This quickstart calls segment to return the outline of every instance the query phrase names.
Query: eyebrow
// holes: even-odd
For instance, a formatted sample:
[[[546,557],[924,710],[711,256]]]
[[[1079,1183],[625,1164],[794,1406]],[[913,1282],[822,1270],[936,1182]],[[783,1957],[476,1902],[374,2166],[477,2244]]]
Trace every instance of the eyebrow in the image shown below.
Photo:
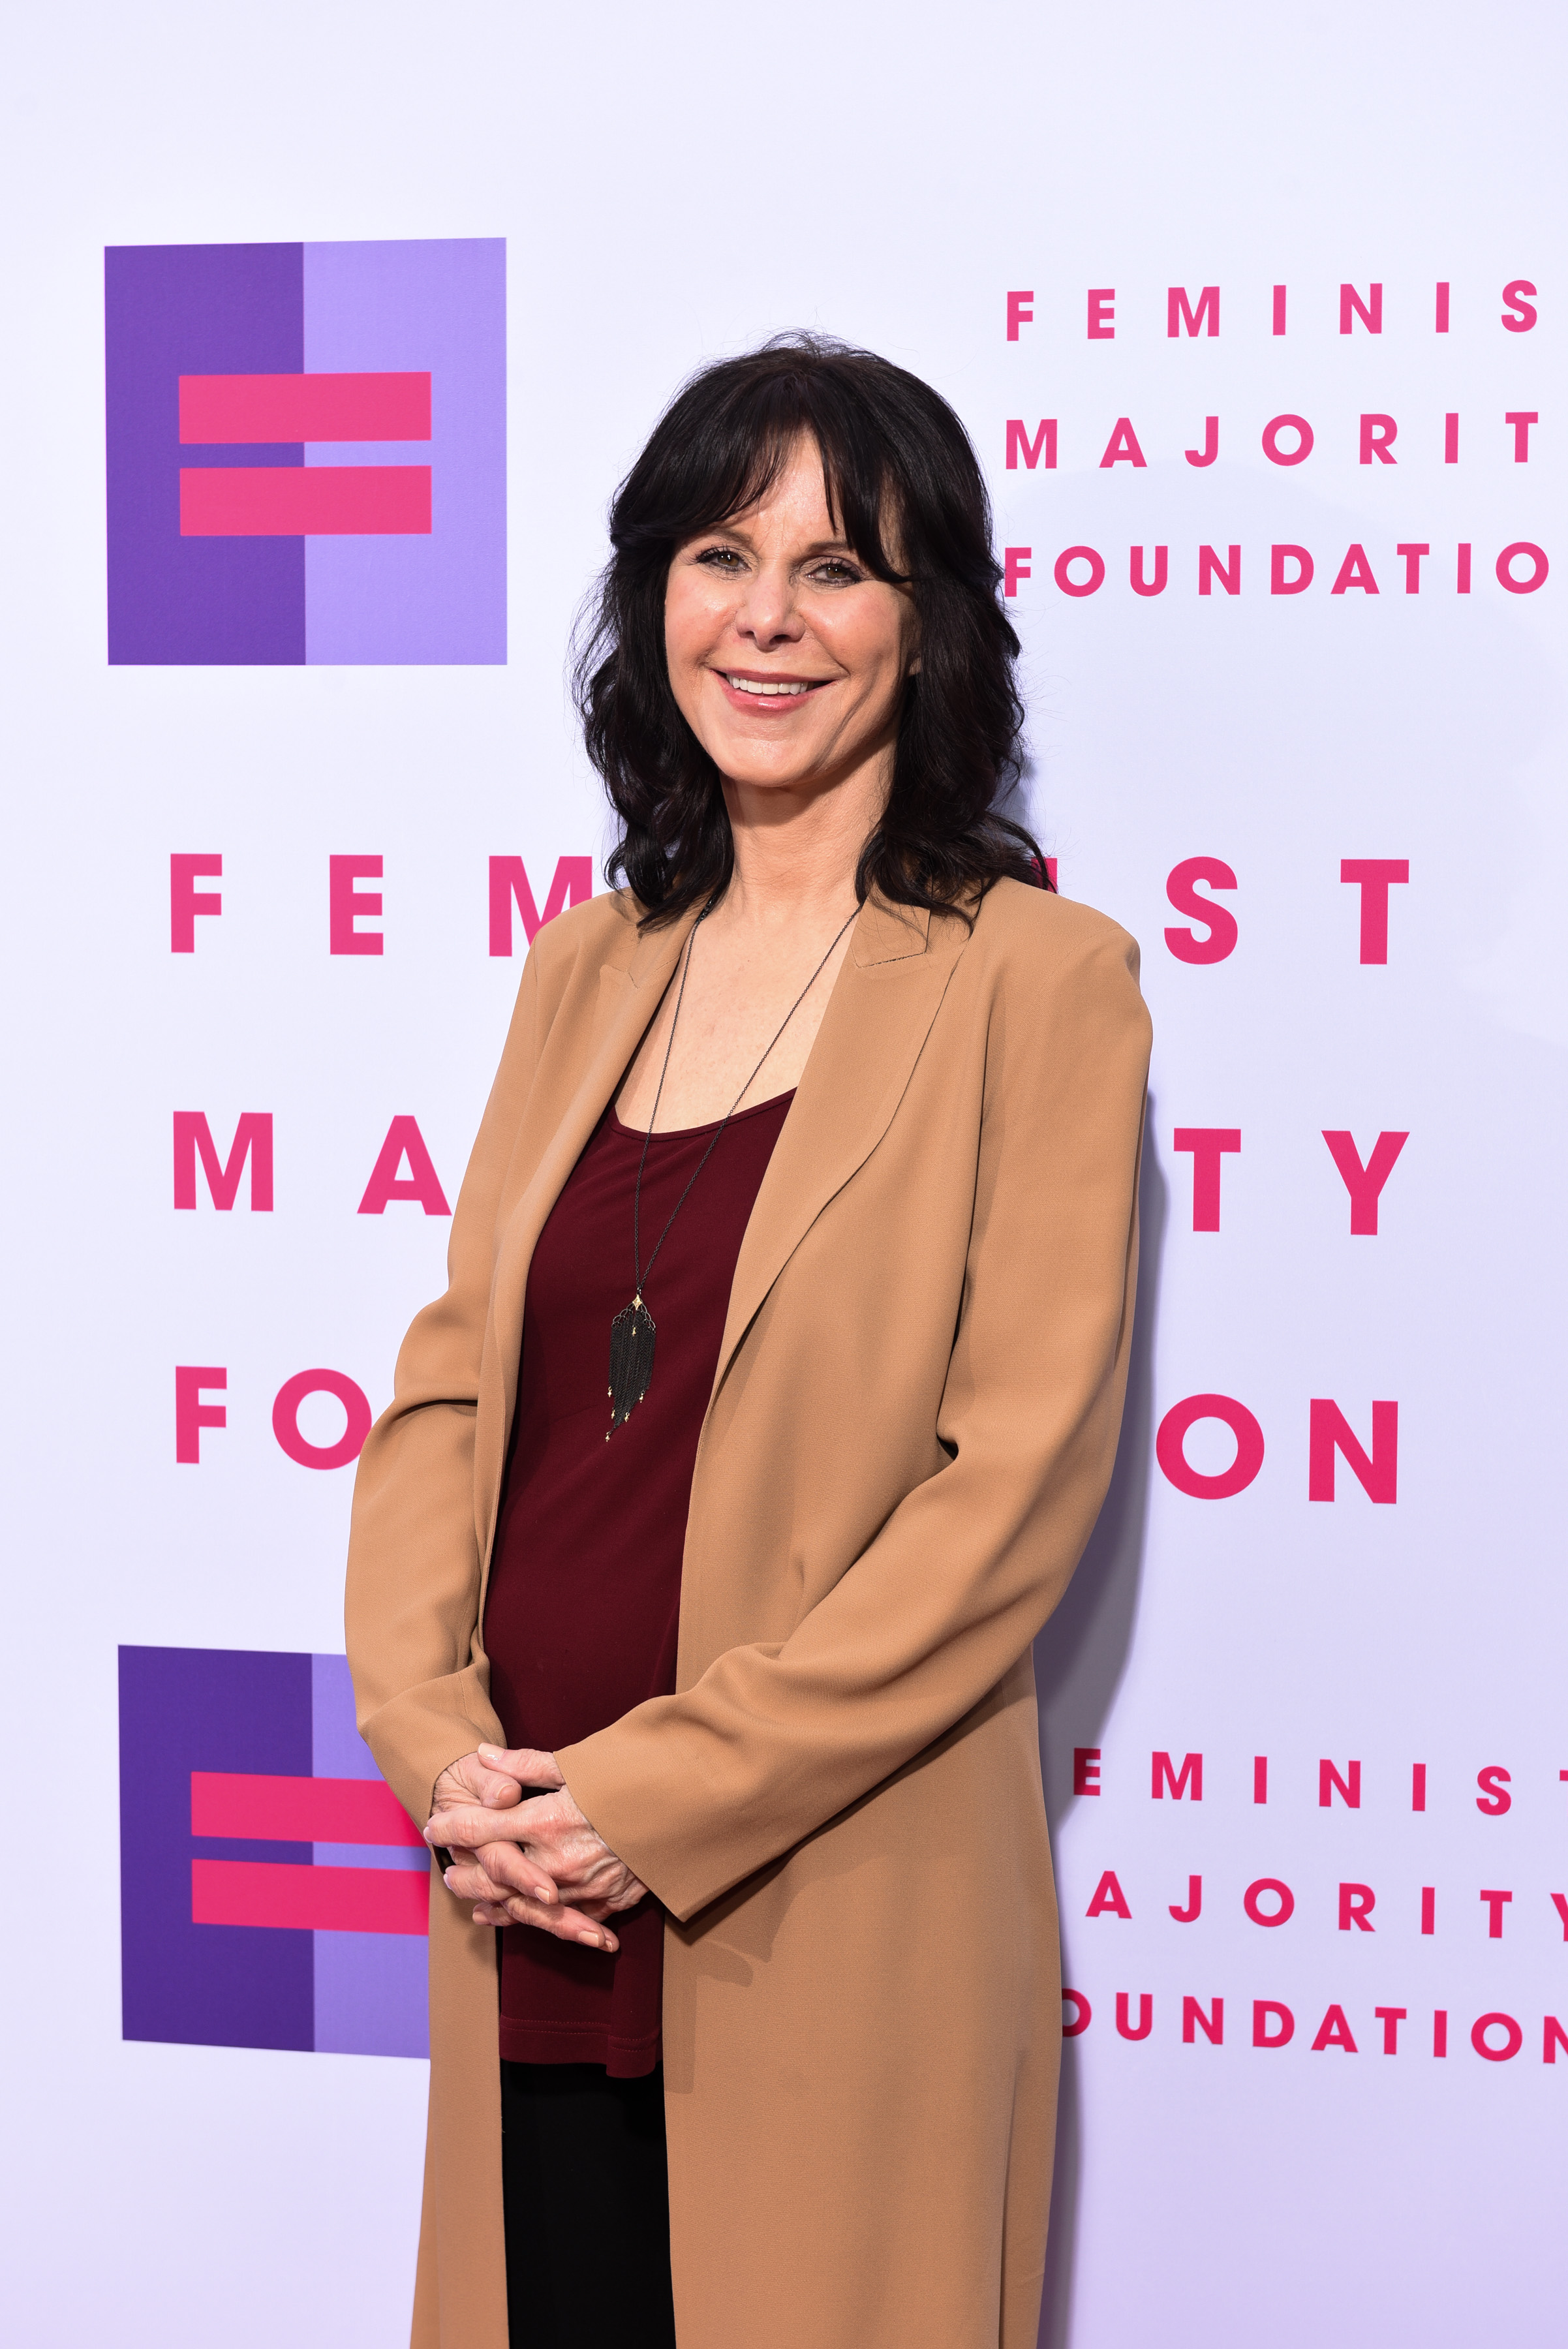
[[[840,536],[810,543],[803,552],[805,557],[826,553],[844,553],[860,560],[848,539]],[[754,546],[755,542],[751,533],[733,523],[723,522],[712,525],[710,530],[695,533],[690,543],[718,535],[726,535],[742,540],[750,546]]]

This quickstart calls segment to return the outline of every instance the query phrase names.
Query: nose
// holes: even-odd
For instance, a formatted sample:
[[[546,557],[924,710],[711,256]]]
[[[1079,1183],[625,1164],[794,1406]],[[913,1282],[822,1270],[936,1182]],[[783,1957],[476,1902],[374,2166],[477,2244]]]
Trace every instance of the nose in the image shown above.
[[[805,626],[797,607],[794,583],[787,564],[761,564],[748,577],[734,616],[738,634],[751,640],[760,651],[773,650],[784,644],[799,641]]]

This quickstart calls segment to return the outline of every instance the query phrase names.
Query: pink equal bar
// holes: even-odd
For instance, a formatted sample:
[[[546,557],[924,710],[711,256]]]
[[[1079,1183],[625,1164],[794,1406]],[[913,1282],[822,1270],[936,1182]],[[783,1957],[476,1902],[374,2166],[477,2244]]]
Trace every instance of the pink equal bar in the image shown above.
[[[180,440],[185,444],[299,443],[316,441],[421,440],[431,438],[431,378],[428,372],[182,376],[179,379]]]
[[[181,535],[280,535],[429,534],[431,529],[431,469],[426,465],[403,467],[182,468],[180,474]]]
[[[197,1859],[192,1861],[192,1921],[204,1925],[416,1935],[428,1933],[429,1882],[425,1876],[401,1870]]]
[[[380,1780],[194,1772],[191,1774],[191,1831],[195,1836],[298,1842],[420,1847],[422,1837],[389,1788]]]

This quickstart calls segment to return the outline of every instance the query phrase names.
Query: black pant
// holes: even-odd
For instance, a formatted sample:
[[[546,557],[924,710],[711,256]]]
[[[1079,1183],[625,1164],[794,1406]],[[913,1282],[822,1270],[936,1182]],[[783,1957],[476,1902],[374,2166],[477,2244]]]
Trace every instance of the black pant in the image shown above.
[[[662,2070],[634,2079],[610,2078],[597,2064],[530,2064],[501,2062],[504,2191],[510,2349],[676,2349],[671,2292]]]

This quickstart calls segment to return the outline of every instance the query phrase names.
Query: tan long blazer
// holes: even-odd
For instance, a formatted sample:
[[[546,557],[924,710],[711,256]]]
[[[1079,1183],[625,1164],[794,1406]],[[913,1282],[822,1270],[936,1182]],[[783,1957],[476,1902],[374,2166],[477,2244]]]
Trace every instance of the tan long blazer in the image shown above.
[[[557,1757],[586,1816],[666,1905],[665,2058],[675,2297],[680,2349],[1034,2349],[1051,2177],[1060,2023],[1056,1913],[1040,1777],[1030,1644],[1073,1572],[1107,1486],[1122,1405],[1135,1281],[1137,1177],[1149,1035],[1130,937],[1084,906],[1005,882],[985,896],[973,928],[870,903],[863,910],[744,1237],[693,1479],[681,1591],[678,1687]],[[627,900],[603,897],[539,932],[452,1227],[449,1290],[415,1319],[358,1472],[348,1589],[348,1641],[362,1727],[380,1768],[420,1824],[441,1769],[503,1729],[490,1703],[482,1613],[516,1381],[527,1268],[542,1225],[654,1014],[689,925],[639,936]],[[494,1938],[431,1875],[431,2096],[413,2338],[417,2349],[506,2349]]]

